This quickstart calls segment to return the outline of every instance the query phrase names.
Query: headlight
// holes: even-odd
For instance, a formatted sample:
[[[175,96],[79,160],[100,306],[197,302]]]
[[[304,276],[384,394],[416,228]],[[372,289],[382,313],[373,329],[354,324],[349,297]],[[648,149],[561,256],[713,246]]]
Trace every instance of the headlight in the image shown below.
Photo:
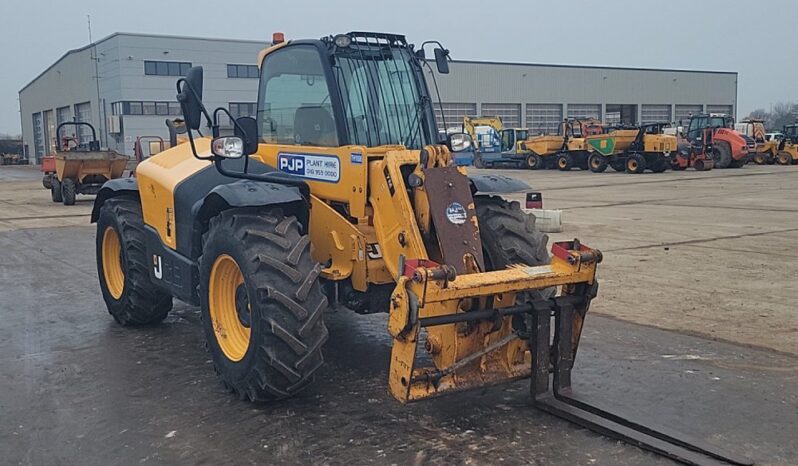
[[[244,144],[242,139],[238,137],[221,137],[213,140],[211,144],[211,150],[213,154],[219,157],[234,159],[241,158],[244,154]]]
[[[348,35],[344,34],[339,34],[334,37],[334,42],[337,47],[344,48],[349,47],[352,41],[350,37]]]

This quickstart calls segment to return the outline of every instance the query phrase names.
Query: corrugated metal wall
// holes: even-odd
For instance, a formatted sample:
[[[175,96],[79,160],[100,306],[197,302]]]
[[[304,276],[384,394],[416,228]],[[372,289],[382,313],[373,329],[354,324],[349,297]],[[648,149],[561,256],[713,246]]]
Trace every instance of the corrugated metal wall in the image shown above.
[[[540,126],[555,131],[558,123],[553,122],[558,108],[562,119],[562,107],[567,106],[567,117],[601,117],[604,105],[621,106],[632,109],[631,117],[643,121],[672,121],[689,112],[703,111],[704,106],[733,114],[736,110],[737,73],[729,72],[627,69],[503,63],[455,61],[450,64],[451,73],[447,75],[436,75],[443,102],[471,103],[479,109],[482,116],[491,116],[487,109],[501,109],[495,105],[504,104],[520,107],[521,125],[535,129]]]

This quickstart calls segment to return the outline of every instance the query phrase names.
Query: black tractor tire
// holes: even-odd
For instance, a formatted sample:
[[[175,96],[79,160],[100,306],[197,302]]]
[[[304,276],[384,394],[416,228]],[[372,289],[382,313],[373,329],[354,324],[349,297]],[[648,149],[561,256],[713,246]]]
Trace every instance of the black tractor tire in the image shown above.
[[[633,153],[628,155],[625,164],[626,172],[632,174],[640,174],[644,172],[646,168],[646,162],[645,158],[643,154],[637,153]]]
[[[117,197],[106,200],[101,206],[97,220],[96,251],[97,268],[102,295],[109,313],[120,325],[129,326],[149,325],[161,322],[172,308],[172,297],[151,282],[149,273],[152,262],[146,250],[145,232],[140,202],[131,197]],[[112,228],[117,235],[121,248],[121,267],[124,274],[124,283],[121,295],[116,297],[110,292],[103,263],[103,242],[107,228]]]
[[[51,183],[51,198],[53,202],[63,202],[62,191],[62,185],[55,175],[53,175]]]
[[[730,163],[729,168],[741,168],[748,164],[749,160],[746,158],[741,158],[743,159],[738,159],[734,160]]]
[[[474,158],[473,163],[474,167],[480,169],[485,168],[485,166],[482,160],[481,156],[477,155]]]
[[[653,164],[651,164],[650,168],[653,173],[662,173],[666,171],[669,165],[666,159],[661,156],[657,156]]]
[[[42,180],[42,184],[44,188],[49,190],[52,189],[52,181],[55,175],[47,174],[43,176]]]
[[[729,168],[733,161],[731,149],[728,143],[724,141],[720,141],[715,143],[712,150],[712,156],[714,160],[714,164],[716,168]]]
[[[302,234],[296,217],[284,214],[280,208],[261,211],[237,209],[228,210],[211,219],[207,233],[203,237],[203,253],[199,261],[200,282],[199,291],[203,326],[214,365],[224,384],[241,398],[253,401],[268,401],[292,396],[312,382],[314,374],[323,364],[322,347],[328,338],[328,331],[322,318],[328,304],[319,281],[321,266],[311,258],[310,236]],[[244,282],[236,289],[235,304],[238,310],[239,299],[245,300],[244,309],[248,309],[249,337],[240,360],[235,360],[224,353],[217,335],[225,331],[214,324],[210,307],[211,273],[217,260],[226,255],[234,260]]]
[[[556,163],[557,168],[561,171],[570,171],[574,167],[574,163],[573,158],[570,154],[566,153],[562,153],[557,156]]]
[[[486,271],[505,270],[509,265],[520,264],[531,266],[545,265],[551,262],[547,247],[548,235],[539,231],[535,225],[535,215],[522,211],[518,202],[509,202],[498,196],[476,196],[475,200],[476,214],[478,220],[482,242]],[[530,291],[525,294],[524,300],[546,299],[553,295],[554,289],[547,289]]]
[[[62,200],[63,204],[67,206],[73,205],[75,204],[77,187],[75,181],[70,178],[65,178],[61,184]]]
[[[781,151],[777,154],[776,158],[776,162],[780,165],[791,165],[792,163],[792,157],[790,153],[786,151]]]
[[[588,164],[590,171],[596,173],[600,173],[604,172],[607,168],[609,164],[607,158],[597,152],[593,152],[588,158]]]
[[[532,170],[537,170],[541,168],[543,164],[541,157],[537,153],[531,152],[527,157],[525,161],[525,168]]]

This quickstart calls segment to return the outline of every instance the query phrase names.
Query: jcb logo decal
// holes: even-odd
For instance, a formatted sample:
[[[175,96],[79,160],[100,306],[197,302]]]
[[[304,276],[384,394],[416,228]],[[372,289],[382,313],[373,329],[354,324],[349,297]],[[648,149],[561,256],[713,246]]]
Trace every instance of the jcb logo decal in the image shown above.
[[[158,280],[162,279],[163,274],[161,257],[157,255],[153,255],[153,266],[154,274],[155,278],[160,279]]]

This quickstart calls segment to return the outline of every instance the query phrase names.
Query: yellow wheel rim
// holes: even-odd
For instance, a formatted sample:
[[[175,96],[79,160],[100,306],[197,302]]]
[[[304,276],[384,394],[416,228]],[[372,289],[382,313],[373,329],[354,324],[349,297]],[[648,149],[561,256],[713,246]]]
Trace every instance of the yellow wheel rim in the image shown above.
[[[565,168],[566,164],[566,160],[564,159],[560,159],[559,162],[559,166],[563,168]]]
[[[592,164],[591,164],[593,168],[598,168],[600,164],[600,163],[599,159],[595,158],[592,159]]]
[[[638,167],[638,165],[636,161],[633,160],[629,162],[629,168],[632,170],[636,170]]]
[[[237,264],[233,258],[227,255],[219,255],[212,266],[208,287],[208,297],[210,317],[217,343],[227,358],[235,362],[240,361],[245,355],[249,346],[251,331],[248,324],[242,324],[240,307],[245,305],[244,317],[249,318],[250,308],[247,302],[243,276]]]
[[[122,261],[121,256],[122,252],[120,239],[115,229],[109,226],[105,230],[103,234],[102,245],[102,258],[103,274],[106,286],[109,292],[113,298],[118,300],[121,296],[124,290],[125,275],[122,266]]]

